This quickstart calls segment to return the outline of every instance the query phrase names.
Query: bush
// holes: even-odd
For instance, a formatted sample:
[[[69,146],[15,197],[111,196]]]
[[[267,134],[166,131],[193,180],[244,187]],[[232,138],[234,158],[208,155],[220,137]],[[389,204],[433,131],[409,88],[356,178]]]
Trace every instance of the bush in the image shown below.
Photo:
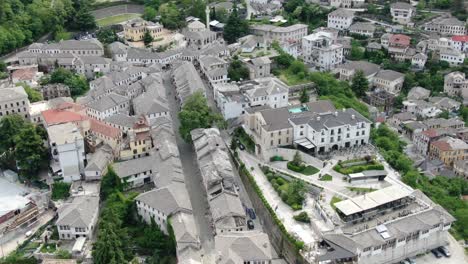
[[[70,192],[69,192],[71,184],[63,182],[57,182],[52,185],[52,197],[51,197],[54,201],[68,198],[70,196]]]
[[[291,206],[294,211],[302,210],[302,205],[296,204],[294,204]]]
[[[271,157],[270,158],[270,162],[281,161],[285,161],[285,159],[281,156],[276,155]]]
[[[293,216],[293,218],[297,221],[306,223],[310,223],[310,218],[307,213],[308,212],[302,212],[297,215]]]
[[[70,259],[72,258],[72,254],[69,252],[63,249],[59,249],[56,253],[57,258],[60,259]]]
[[[299,166],[292,163],[294,162],[288,162],[287,164],[287,168],[290,170],[301,173],[305,168],[305,166]]]

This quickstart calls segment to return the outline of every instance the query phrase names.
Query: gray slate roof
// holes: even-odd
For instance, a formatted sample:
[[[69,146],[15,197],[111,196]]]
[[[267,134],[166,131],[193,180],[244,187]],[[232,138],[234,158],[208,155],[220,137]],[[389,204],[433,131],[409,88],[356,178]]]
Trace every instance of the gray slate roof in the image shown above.
[[[73,227],[77,227],[86,228],[92,223],[93,217],[97,212],[99,208],[99,197],[95,196],[80,196],[73,198],[73,202],[64,204],[58,211],[59,216],[56,225],[67,225]]]

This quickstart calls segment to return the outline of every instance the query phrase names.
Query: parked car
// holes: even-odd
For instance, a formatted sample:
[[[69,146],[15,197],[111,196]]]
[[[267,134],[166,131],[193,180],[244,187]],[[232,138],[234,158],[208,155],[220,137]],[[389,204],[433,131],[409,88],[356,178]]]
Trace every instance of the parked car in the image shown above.
[[[29,237],[34,233],[30,230],[26,232],[25,235],[27,237]]]
[[[402,264],[410,264],[408,260],[403,260],[399,263]]]
[[[441,258],[442,256],[442,255],[439,251],[438,249],[435,249],[431,250],[431,251],[436,258]]]
[[[254,229],[254,222],[252,220],[248,220],[247,223],[248,229],[250,230]]]
[[[239,144],[239,149],[241,150],[245,150],[245,146],[243,144]]]
[[[407,261],[411,264],[416,264],[416,261],[414,259],[410,258],[408,258]]]
[[[256,219],[256,216],[254,210],[252,208],[248,208],[247,211],[247,212],[251,219]]]
[[[441,254],[448,258],[449,257],[451,256],[450,252],[448,248],[449,247],[443,246],[441,247],[439,247],[438,250]]]

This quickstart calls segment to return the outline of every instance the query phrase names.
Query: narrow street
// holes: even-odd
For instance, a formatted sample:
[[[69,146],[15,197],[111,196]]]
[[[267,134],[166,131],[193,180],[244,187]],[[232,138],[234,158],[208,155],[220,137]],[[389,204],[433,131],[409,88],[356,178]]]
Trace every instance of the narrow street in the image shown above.
[[[179,103],[175,98],[175,89],[170,80],[170,71],[163,73],[163,77],[172,118],[174,131],[180,154],[181,161],[184,171],[186,184],[192,205],[193,211],[199,232],[200,239],[205,255],[211,255],[214,251],[214,231],[210,224],[211,220],[211,215],[202,180],[201,175],[196,160],[196,156],[191,144],[184,142],[178,131],[180,124],[178,117],[179,108]]]

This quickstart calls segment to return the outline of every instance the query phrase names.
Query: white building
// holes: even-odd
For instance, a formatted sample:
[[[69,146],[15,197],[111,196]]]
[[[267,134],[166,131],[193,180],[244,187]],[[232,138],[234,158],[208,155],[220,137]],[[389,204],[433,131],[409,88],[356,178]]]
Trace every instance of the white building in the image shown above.
[[[369,140],[370,126],[372,123],[353,109],[349,109],[337,110],[330,101],[317,101],[301,105],[291,106],[275,109],[265,109],[250,113],[244,116],[244,125],[250,135],[253,136],[257,144],[256,149],[259,154],[263,154],[263,151],[280,146],[296,145],[312,154],[323,153],[338,149],[367,144]]]
[[[468,79],[465,78],[465,74],[461,72],[455,71],[457,72],[452,72],[448,74],[444,77],[444,92],[448,94],[450,96],[461,96],[464,98],[468,98]]]
[[[394,22],[405,25],[411,22],[411,19],[415,12],[415,8],[408,3],[402,2],[395,2],[397,3],[392,3],[390,7],[390,11],[392,16],[393,23]]]
[[[31,44],[28,48],[28,52],[32,53],[55,54],[68,54],[75,55],[79,57],[86,56],[104,56],[104,49],[102,45],[98,40],[94,39],[95,40],[66,40],[55,43],[46,44],[42,43],[35,43]]]
[[[238,84],[232,83],[220,85],[216,85],[214,88],[214,96],[217,104],[225,119],[229,119],[238,117],[245,113],[249,108],[257,106],[267,106],[274,108],[284,107],[288,105],[288,86],[276,77],[266,77],[264,78],[259,78]]]
[[[84,171],[85,156],[85,152],[83,136],[78,129],[77,126],[72,123],[66,123],[49,126],[47,128],[49,139],[49,143],[52,155],[53,162],[59,162],[61,171],[62,173],[63,181],[68,182],[76,181],[81,179],[81,175]]]
[[[461,21],[454,17],[448,17],[450,18],[442,17],[438,17],[433,20],[423,25],[424,30],[432,32],[436,32],[440,34],[449,36],[458,35],[464,35],[467,33],[466,30],[465,22]]]
[[[328,14],[328,22],[327,27],[336,29],[341,30],[345,30],[349,28],[352,24],[354,16],[353,12],[346,9],[344,9],[340,8]]]
[[[320,31],[304,37],[303,37],[302,41],[303,57],[305,63],[313,64],[317,68],[320,70],[332,70],[338,65],[342,63],[344,58],[343,51],[343,45],[337,43],[336,35],[331,32]]]
[[[426,55],[423,53],[417,53],[417,54],[413,56],[411,62],[412,66],[418,69],[423,69],[425,64],[427,61],[427,55]]]
[[[203,73],[211,85],[223,83],[227,83],[229,79],[228,78],[228,63],[223,59],[216,56],[207,55],[209,56],[204,56],[199,59],[200,68]]]
[[[391,70],[381,70],[375,75],[373,79],[373,83],[372,83],[374,87],[383,89],[388,92],[394,94],[399,94],[400,91],[403,86],[404,80],[404,74]]]
[[[408,258],[412,258],[437,248],[448,244],[448,231],[455,220],[451,215],[440,206],[435,204],[419,190],[414,191],[395,185],[366,194],[335,203],[337,213],[335,216],[341,219],[340,232],[324,234],[322,243],[326,249],[318,258],[324,263],[342,263],[349,262],[366,264],[383,263],[398,263]]]
[[[125,181],[127,185],[127,189],[129,189],[141,186],[146,183],[149,183],[153,181],[152,176],[153,173],[154,159],[152,156],[145,156],[143,157],[137,158],[123,161],[112,164],[112,166],[115,172],[124,183]]]
[[[84,237],[90,239],[92,238],[95,231],[96,225],[98,219],[99,205],[99,196],[76,196],[70,203],[66,203],[61,206],[58,211],[58,219],[56,223],[60,239],[67,240],[72,240],[80,237]]]
[[[271,25],[254,25],[250,27],[252,34],[262,36],[267,43],[272,43],[275,41],[281,42],[294,41],[299,41],[303,37],[307,35],[308,26],[304,24],[296,24],[286,27],[282,27]]]
[[[450,40],[451,44],[451,48],[452,47],[457,50],[463,52],[468,53],[468,35],[464,35],[460,36],[452,36]]]
[[[369,37],[373,37],[374,34],[376,29],[375,25],[373,23],[365,22],[356,22],[349,27],[349,31],[350,33],[360,35]]]
[[[463,64],[466,57],[465,53],[453,48],[445,48],[440,50],[440,55],[439,53],[440,59],[441,61],[445,61],[449,63],[452,66],[460,65]]]
[[[4,116],[13,114],[17,114],[25,118],[29,118],[29,113],[30,103],[27,94],[22,86],[15,86],[17,87],[3,88],[0,89],[0,120]]]
[[[86,114],[89,116],[99,120],[103,120],[108,117],[118,113],[129,113],[130,103],[128,98],[115,93],[111,93],[101,97],[100,99],[91,102],[87,105]]]

